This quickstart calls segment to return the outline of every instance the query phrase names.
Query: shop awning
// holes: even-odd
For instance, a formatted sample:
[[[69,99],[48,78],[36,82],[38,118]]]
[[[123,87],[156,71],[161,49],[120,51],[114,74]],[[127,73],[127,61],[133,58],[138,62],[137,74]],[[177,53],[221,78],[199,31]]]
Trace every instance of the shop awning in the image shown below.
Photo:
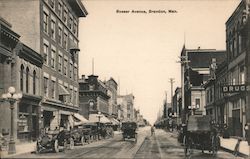
[[[99,117],[97,116],[100,116],[100,123],[113,123],[106,117],[105,116],[105,115],[94,114],[90,114],[89,117],[89,121],[92,122],[99,122]]]
[[[59,95],[70,95],[70,94],[66,89],[65,87],[59,84]]]
[[[115,125],[119,125],[121,123],[119,121],[114,118],[109,118],[112,124]]]
[[[88,120],[81,115],[77,113],[74,113],[73,116],[74,122],[74,126],[77,126],[82,125],[86,123],[89,123],[89,120]]]

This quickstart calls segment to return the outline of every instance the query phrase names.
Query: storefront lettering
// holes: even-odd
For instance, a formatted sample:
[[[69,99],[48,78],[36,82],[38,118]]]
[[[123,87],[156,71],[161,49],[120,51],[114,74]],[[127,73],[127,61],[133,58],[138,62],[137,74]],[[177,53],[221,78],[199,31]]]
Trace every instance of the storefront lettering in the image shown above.
[[[222,89],[223,93],[227,93],[240,92],[250,91],[250,85],[226,85],[228,86],[223,86]]]

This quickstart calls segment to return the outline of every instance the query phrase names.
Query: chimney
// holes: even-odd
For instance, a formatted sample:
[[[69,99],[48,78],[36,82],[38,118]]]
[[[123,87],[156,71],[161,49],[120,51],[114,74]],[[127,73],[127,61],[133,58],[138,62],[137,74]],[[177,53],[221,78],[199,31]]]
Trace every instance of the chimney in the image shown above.
[[[82,80],[85,81],[85,75],[82,75]]]

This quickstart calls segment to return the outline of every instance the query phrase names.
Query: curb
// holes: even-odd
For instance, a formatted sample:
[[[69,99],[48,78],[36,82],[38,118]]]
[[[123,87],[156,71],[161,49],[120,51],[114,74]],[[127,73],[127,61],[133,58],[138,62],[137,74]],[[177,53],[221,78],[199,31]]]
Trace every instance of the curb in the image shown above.
[[[226,152],[232,153],[233,155],[234,151],[229,149],[228,149],[221,146],[220,145],[220,149]],[[239,151],[237,156],[245,158],[248,158],[249,156],[243,153],[240,152]]]

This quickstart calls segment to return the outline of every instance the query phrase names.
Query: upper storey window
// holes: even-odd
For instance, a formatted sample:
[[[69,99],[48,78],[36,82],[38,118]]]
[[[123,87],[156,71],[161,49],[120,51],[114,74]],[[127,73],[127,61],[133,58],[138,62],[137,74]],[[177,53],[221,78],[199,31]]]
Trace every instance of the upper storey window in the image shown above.
[[[48,14],[45,12],[43,12],[43,29],[45,33],[48,33]]]

